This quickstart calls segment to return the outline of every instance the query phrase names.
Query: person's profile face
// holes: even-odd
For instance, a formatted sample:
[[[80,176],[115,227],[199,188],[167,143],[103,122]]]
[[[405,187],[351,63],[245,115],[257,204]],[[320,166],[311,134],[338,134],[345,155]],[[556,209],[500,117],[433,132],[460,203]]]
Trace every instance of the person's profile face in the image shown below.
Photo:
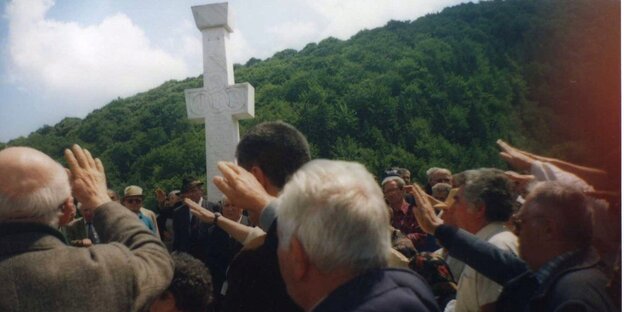
[[[411,183],[411,173],[407,172],[409,173],[403,173],[405,174],[401,175],[401,178],[405,181],[406,185],[412,184]]]
[[[195,186],[189,190],[185,193],[184,193],[183,197],[188,198],[196,202],[199,202],[203,195],[203,191],[201,187],[202,186]]]
[[[62,204],[62,213],[63,213],[59,219],[59,226],[63,226],[67,224],[72,221],[75,217],[76,213],[76,208],[74,204],[73,197],[72,200],[66,202]]]

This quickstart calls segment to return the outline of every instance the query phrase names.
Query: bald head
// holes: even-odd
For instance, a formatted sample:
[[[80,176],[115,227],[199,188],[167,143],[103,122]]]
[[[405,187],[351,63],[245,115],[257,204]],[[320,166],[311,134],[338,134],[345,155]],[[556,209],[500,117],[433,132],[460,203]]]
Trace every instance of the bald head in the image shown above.
[[[70,187],[67,174],[62,166],[51,158],[38,150],[26,147],[11,147],[0,151],[0,176],[4,178],[0,180],[0,222],[13,221],[27,221],[44,223],[53,225],[58,221],[59,206],[70,197]]]

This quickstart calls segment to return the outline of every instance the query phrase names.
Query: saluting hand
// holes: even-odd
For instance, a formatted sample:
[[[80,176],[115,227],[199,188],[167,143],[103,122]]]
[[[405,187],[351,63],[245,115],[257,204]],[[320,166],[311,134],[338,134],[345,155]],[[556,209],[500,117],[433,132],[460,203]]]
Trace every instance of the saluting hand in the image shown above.
[[[240,207],[259,214],[275,197],[269,195],[254,175],[243,168],[231,162],[218,162],[218,168],[223,176],[217,176],[213,178],[213,182],[220,190],[231,202],[235,206]]]
[[[94,159],[89,151],[80,147],[79,145],[74,144],[71,149],[65,149],[65,157],[69,166],[69,176],[74,196],[82,204],[85,209],[94,209],[111,200],[107,193],[107,189],[105,171],[102,163],[98,157]]]
[[[436,215],[435,211],[430,202],[427,198],[427,194],[417,185],[408,185],[403,189],[414,197],[416,205],[413,207],[412,211],[422,229],[427,233],[434,234],[434,233],[438,226],[442,225],[444,223],[442,219]]]

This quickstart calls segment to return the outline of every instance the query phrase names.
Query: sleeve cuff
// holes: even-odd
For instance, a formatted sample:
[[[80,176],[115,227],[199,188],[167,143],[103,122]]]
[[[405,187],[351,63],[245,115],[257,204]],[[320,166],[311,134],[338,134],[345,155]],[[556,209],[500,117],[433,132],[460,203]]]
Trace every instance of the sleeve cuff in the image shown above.
[[[260,215],[259,226],[260,228],[266,232],[268,232],[269,229],[277,217],[277,200],[273,200],[263,209]]]
[[[455,239],[458,228],[454,226],[445,224],[442,224],[435,230],[434,235],[439,242],[442,246],[448,249],[451,247],[454,240]]]

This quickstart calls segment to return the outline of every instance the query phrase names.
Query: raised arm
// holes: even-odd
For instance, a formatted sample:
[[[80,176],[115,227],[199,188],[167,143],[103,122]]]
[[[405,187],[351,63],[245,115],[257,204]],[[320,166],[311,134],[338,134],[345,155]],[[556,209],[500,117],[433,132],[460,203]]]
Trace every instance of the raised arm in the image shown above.
[[[111,201],[107,194],[106,179],[103,165],[99,159],[94,159],[88,151],[74,144],[71,150],[65,150],[65,156],[70,168],[70,180],[74,196],[86,207],[93,208],[95,212],[94,224],[103,241],[108,243],[115,242],[122,243],[125,247],[118,245],[94,245],[91,249],[93,261],[102,263],[109,262],[128,267],[134,275],[134,310],[140,310],[163,291],[169,284],[173,275],[173,263],[164,245],[142,223],[136,216],[118,203]],[[111,257],[112,251],[116,257]]]
[[[513,167],[519,170],[530,169],[530,165],[535,161],[539,161],[549,163],[556,166],[560,169],[573,174],[586,181],[590,184],[596,187],[603,188],[607,183],[608,179],[608,175],[606,171],[599,169],[580,165],[554,158],[547,157],[530,153],[530,152],[519,149],[510,145],[506,142],[499,139],[497,143],[501,150],[500,156]]]
[[[434,234],[442,246],[448,249],[450,255],[470,266],[488,278],[502,285],[507,281],[527,271],[526,264],[512,253],[502,250],[487,242],[480,240],[473,235],[467,232],[448,225],[444,225],[443,220],[436,215],[434,210],[426,196],[423,190],[416,186],[406,186],[406,191],[414,196],[416,204],[412,210],[422,229],[429,234]]]
[[[224,217],[220,217],[216,225],[222,229],[226,232],[236,240],[242,244],[244,243],[247,237],[252,230],[252,227],[247,226]],[[190,199],[186,198],[184,200],[185,204],[189,206],[191,213],[197,217],[203,222],[213,224],[215,219],[215,214],[212,212],[202,207],[198,204]]]
[[[267,233],[276,217],[275,211],[270,203],[275,201],[276,197],[270,195],[260,183],[253,174],[247,171],[243,168],[233,163],[227,162],[219,162],[218,167],[223,176],[218,176],[213,178],[213,182],[221,191],[225,196],[229,198],[233,205],[247,209],[254,222],[259,221],[259,226]]]

